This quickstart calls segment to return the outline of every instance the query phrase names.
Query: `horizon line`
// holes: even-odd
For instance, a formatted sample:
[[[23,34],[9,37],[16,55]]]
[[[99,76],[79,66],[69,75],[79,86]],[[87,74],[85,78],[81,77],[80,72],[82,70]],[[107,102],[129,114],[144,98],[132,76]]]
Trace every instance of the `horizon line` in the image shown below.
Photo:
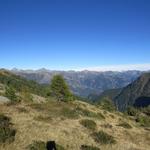
[[[22,70],[26,71],[29,70],[36,71],[40,70],[44,69],[42,70],[55,71],[74,71],[78,72],[85,71],[91,71],[100,72],[115,71],[113,72],[117,71],[115,72],[131,71],[135,70],[136,71],[149,71],[150,69],[150,63],[145,63],[147,64],[132,64],[116,65],[106,65],[96,66],[86,67],[82,67],[76,68],[72,67],[72,69],[50,69],[50,67],[44,67],[34,68],[36,67],[30,68],[21,68],[20,70],[20,66],[18,69],[18,67],[6,68],[8,67],[3,67],[0,69],[15,70],[19,70],[17,71]]]

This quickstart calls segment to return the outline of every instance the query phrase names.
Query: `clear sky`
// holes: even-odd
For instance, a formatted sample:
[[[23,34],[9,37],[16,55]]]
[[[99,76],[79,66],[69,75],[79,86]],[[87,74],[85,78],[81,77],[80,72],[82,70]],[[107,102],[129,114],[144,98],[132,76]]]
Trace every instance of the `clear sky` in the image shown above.
[[[88,69],[110,66],[110,68],[114,68],[114,66],[129,68],[137,65],[140,66],[150,67],[150,0],[0,0],[0,68],[13,68],[13,67],[25,69],[35,69],[43,67],[50,69],[64,70],[77,69]]]

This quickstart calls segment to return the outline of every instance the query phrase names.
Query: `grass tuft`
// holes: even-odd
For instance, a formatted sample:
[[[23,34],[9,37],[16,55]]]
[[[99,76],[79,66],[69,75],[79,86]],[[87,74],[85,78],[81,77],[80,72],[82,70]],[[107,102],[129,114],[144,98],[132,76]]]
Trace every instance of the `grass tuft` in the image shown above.
[[[77,112],[72,109],[65,107],[67,108],[63,108],[61,111],[61,114],[62,116],[67,118],[70,119],[78,119],[79,115]]]
[[[108,134],[103,131],[98,131],[100,132],[96,132],[92,134],[92,136],[95,141],[96,142],[101,144],[105,144],[103,145],[108,144],[115,144],[116,143],[116,139],[115,141],[114,137],[112,137],[112,136]]]
[[[93,120],[85,119],[83,120],[81,120],[80,123],[82,125],[86,128],[91,130],[95,130],[96,128],[96,124]]]
[[[136,123],[137,121],[141,126],[146,127],[150,127],[150,117],[148,116],[144,116],[140,115],[142,116],[139,115],[136,119]]]
[[[42,122],[44,122],[48,123],[52,122],[52,118],[49,116],[44,116],[40,115],[36,117],[35,116],[34,120]]]
[[[125,122],[123,122],[118,125],[116,125],[127,129],[131,129],[132,127],[129,123]]]
[[[80,107],[77,107],[75,111],[79,114],[85,117],[94,118],[101,119],[105,119],[105,118],[101,113],[97,113],[84,109]]]

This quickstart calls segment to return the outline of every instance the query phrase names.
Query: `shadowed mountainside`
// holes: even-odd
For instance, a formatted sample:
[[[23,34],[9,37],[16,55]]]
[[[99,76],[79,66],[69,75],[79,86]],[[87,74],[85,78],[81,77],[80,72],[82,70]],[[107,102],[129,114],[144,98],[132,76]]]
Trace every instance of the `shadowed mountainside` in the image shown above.
[[[127,107],[132,106],[137,106],[139,107],[144,105],[146,106],[150,105],[150,73],[146,73],[144,74],[137,79],[137,80],[130,84],[122,90],[120,94],[114,99],[114,101],[118,109],[118,110],[123,111],[127,109]]]

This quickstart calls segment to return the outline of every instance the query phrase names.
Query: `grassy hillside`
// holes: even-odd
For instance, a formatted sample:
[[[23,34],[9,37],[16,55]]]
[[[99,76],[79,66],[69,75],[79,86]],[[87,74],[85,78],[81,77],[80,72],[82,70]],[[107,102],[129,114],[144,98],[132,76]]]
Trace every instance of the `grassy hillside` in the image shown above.
[[[16,75],[8,71],[1,69],[0,72],[0,84],[2,84],[6,86],[12,87],[14,89],[18,92],[19,92],[24,89],[26,89],[32,93],[43,96],[47,95],[46,94],[46,92],[48,87],[44,85],[41,85],[33,81],[26,80],[26,79]]]
[[[19,150],[23,150],[27,148],[31,144],[35,141],[41,141],[46,142],[52,140],[56,141],[56,143],[63,147],[67,150],[79,150],[88,146],[96,147],[102,150],[148,150],[150,147],[150,138],[149,129],[141,126],[134,119],[117,112],[111,113],[104,110],[102,108],[91,105],[84,102],[76,101],[70,103],[66,103],[58,102],[54,100],[50,99],[48,102],[39,104],[35,103],[31,104],[25,104],[21,103],[16,105],[0,105],[1,113],[5,115],[10,118],[14,129],[16,130],[16,134],[14,142],[4,144],[0,144],[0,149],[5,150],[13,150],[11,149]]]

